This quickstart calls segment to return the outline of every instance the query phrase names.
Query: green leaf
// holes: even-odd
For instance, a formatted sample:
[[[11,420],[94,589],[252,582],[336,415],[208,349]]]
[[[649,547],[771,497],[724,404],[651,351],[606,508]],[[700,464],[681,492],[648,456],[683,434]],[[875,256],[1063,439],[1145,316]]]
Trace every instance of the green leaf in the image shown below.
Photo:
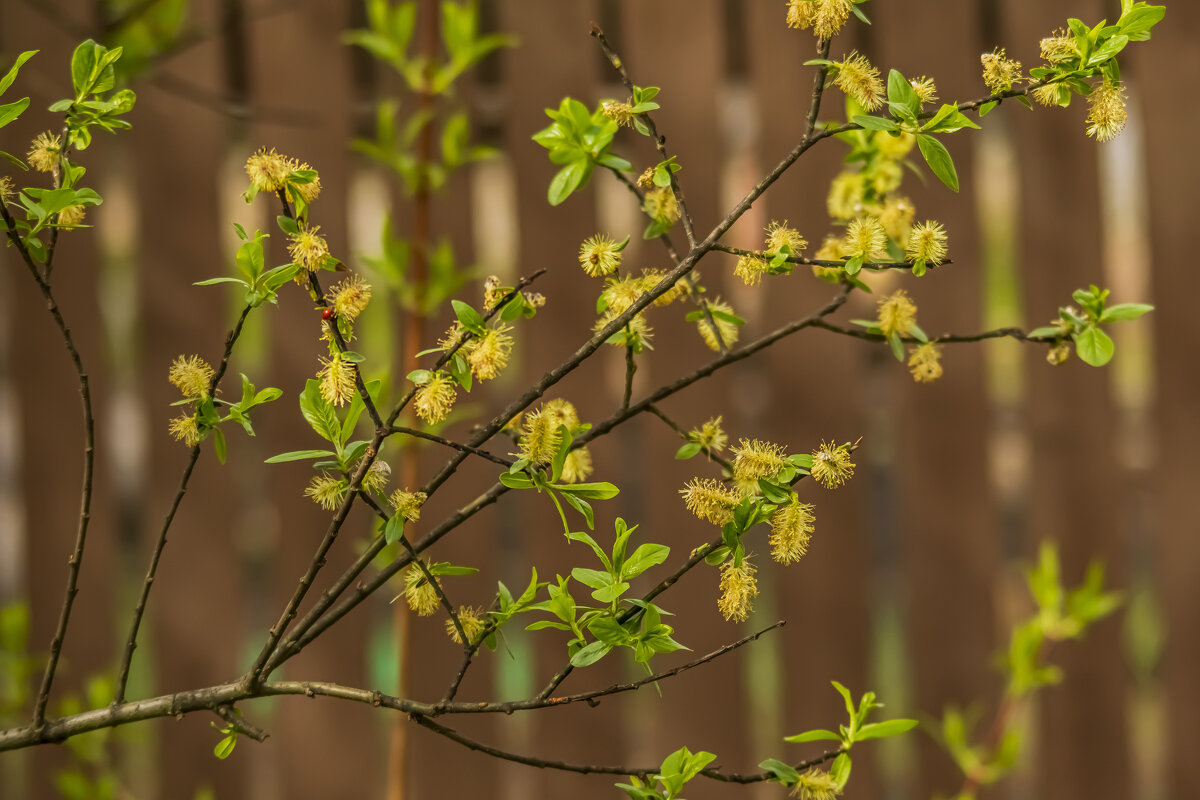
[[[323,458],[336,457],[336,453],[329,450],[314,450],[304,450],[292,451],[279,454],[266,459],[264,463],[283,463],[295,461]]]
[[[340,449],[342,443],[340,435],[340,424],[331,404],[320,395],[320,382],[315,379],[308,379],[304,392],[299,395],[299,402],[303,416],[317,434],[323,438],[333,443]]]
[[[227,446],[226,439],[223,432],[220,428],[215,427],[211,429],[215,454],[220,464],[225,464],[227,455]]]
[[[590,504],[576,495],[568,493],[564,493],[560,496],[573,508],[584,517],[586,523],[589,529],[594,529],[594,513]]]
[[[851,760],[848,753],[843,752],[835,758],[830,769],[830,775],[835,781],[840,789],[844,787],[849,780],[851,769]]]
[[[1146,304],[1134,303],[1123,303],[1107,307],[1102,313],[1099,321],[1103,323],[1134,320],[1153,310],[1154,306]]]
[[[552,488],[564,494],[570,494],[584,499],[607,500],[619,494],[619,488],[610,482],[594,482],[592,483],[562,484],[554,484]]]
[[[901,734],[910,730],[919,724],[917,720],[909,719],[895,719],[882,722],[863,725],[855,734],[855,741],[889,737]]]
[[[790,786],[796,783],[799,777],[799,773],[790,765],[777,759],[772,758],[768,758],[759,763],[759,767],[764,770],[773,774],[778,782],[786,786]]]
[[[853,718],[857,712],[857,710],[850,692],[845,686],[836,681],[831,681],[832,685],[839,693],[843,697],[846,709],[850,717]]]
[[[909,80],[896,69],[890,69],[887,85],[887,92],[889,103],[894,103],[903,106],[912,114],[919,113],[919,99]]]
[[[979,115],[981,118],[985,117],[998,106],[998,101],[990,101],[985,103],[979,107]]]
[[[894,334],[886,338],[891,348],[892,353],[897,360],[903,362],[904,360],[904,344],[898,335]]]
[[[1105,332],[1094,326],[1089,326],[1075,336],[1076,351],[1078,356],[1087,364],[1098,367],[1105,365],[1113,358],[1115,347],[1113,341]]]
[[[625,562],[621,569],[621,578],[625,580],[633,579],[651,567],[662,563],[669,557],[670,549],[667,545],[647,543],[639,546]]]
[[[0,95],[7,91],[17,77],[20,67],[39,51],[37,50],[31,50],[20,53],[17,57],[13,65],[10,69],[0,81]]]
[[[237,283],[248,289],[250,288],[250,284],[240,279],[232,277],[219,277],[193,283],[196,286],[202,286],[213,285],[223,283]]]
[[[237,739],[237,734],[231,732],[219,741],[214,748],[213,753],[217,758],[222,760],[226,759],[231,755],[235,748]]]
[[[470,575],[478,573],[478,568],[464,566],[454,565],[449,562],[438,562],[431,565],[429,568],[430,573],[436,576],[444,575],[451,576],[459,576]]]
[[[948,151],[942,143],[930,135],[926,134],[919,134],[917,138],[920,150],[926,162],[937,177],[949,188],[955,192],[959,192],[959,182],[953,161]]]
[[[730,550],[727,546],[719,546],[710,551],[705,557],[704,562],[710,566],[717,566],[721,564],[729,557]]]
[[[586,157],[575,159],[562,168],[551,181],[548,192],[548,201],[553,206],[560,205],[578,188],[585,182],[589,175],[591,167],[590,160]]]
[[[900,126],[895,121],[880,117],[861,115],[855,115],[851,121],[856,124],[867,130],[880,131],[896,131],[900,130]]]
[[[584,647],[571,656],[570,663],[573,667],[586,667],[598,661],[608,654],[613,649],[613,645],[600,641],[596,641]]]
[[[0,128],[4,127],[18,118],[30,104],[30,98],[26,97],[8,104],[0,105]]]
[[[937,114],[922,127],[922,131],[950,133],[965,128],[979,129],[979,126],[959,111],[956,104],[945,104],[939,110]]]
[[[833,731],[822,729],[815,729],[796,735],[785,737],[784,741],[792,743],[802,743],[827,740],[837,741],[841,741],[841,736]]]
[[[264,258],[263,249],[260,238],[256,236],[254,240],[247,241],[239,246],[236,256],[236,262],[238,267],[247,278],[253,283],[262,273],[264,266]]]
[[[1087,66],[1096,66],[1117,55],[1130,42],[1130,36],[1119,34],[1111,37],[1092,54],[1088,59]]]
[[[96,63],[96,51],[102,49],[91,39],[87,39],[76,47],[71,60],[71,72],[73,85],[77,98],[81,98],[93,86],[91,77]]]
[[[386,543],[390,545],[398,541],[403,534],[405,519],[402,514],[397,513],[390,516],[384,527],[383,531]]]
[[[701,452],[702,446],[696,442],[688,442],[683,445],[676,451],[675,458],[679,460],[684,460],[689,459]]]
[[[299,224],[290,216],[286,215],[278,215],[276,219],[278,227],[285,233],[291,235],[298,235],[300,232]]]
[[[483,317],[467,303],[457,300],[452,300],[451,304],[456,316],[465,329],[481,336],[485,331],[485,322]]]
[[[519,472],[515,473],[505,472],[500,475],[499,479],[502,484],[508,488],[513,489],[528,489],[533,487],[533,481],[524,473]]]

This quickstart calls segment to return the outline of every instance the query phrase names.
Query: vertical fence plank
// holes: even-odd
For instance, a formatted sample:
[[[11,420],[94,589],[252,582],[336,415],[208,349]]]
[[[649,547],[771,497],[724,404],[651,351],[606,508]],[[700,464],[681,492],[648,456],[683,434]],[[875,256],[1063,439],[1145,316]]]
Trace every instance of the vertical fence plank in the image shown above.
[[[1161,669],[1168,718],[1166,738],[1161,744],[1168,752],[1167,792],[1173,799],[1200,796],[1200,762],[1194,757],[1194,744],[1200,740],[1200,720],[1193,710],[1200,706],[1200,688],[1194,676],[1200,659],[1200,628],[1195,611],[1200,604],[1200,543],[1197,539],[1193,499],[1197,474],[1195,454],[1200,450],[1200,428],[1195,399],[1200,388],[1200,374],[1195,368],[1196,315],[1190,287],[1195,279],[1188,258],[1194,244],[1195,208],[1187,200],[1200,180],[1200,163],[1191,156],[1198,113],[1193,104],[1180,104],[1177,87],[1200,81],[1200,53],[1194,44],[1200,27],[1200,9],[1193,4],[1168,4],[1168,13],[1148,44],[1139,48],[1133,66],[1136,94],[1131,101],[1143,105],[1150,203],[1151,257],[1155,311],[1150,318],[1156,334],[1155,373],[1159,381],[1155,445],[1160,450],[1151,478],[1153,552],[1167,616],[1168,638]]]
[[[1029,543],[1031,553],[1039,540],[1058,539],[1064,562],[1064,581],[1077,582],[1086,561],[1098,557],[1109,566],[1109,580],[1118,587],[1126,582],[1126,534],[1119,513],[1123,492],[1115,470],[1103,468],[1117,457],[1114,439],[1115,416],[1106,375],[1075,360],[1056,370],[1041,362],[1041,354],[1031,350],[1030,395],[1033,475]],[[1072,291],[1102,278],[1100,240],[1094,233],[1100,222],[1096,146],[1084,133],[1084,104],[1077,100],[1069,111],[1038,109],[1032,115],[1013,108],[1021,171],[1022,198],[1021,243],[1027,308],[1034,324],[1053,317],[1058,306],[1068,303]],[[1098,796],[1127,790],[1129,777],[1125,728],[1125,671],[1113,654],[1120,651],[1119,626],[1111,619],[1098,626],[1083,643],[1070,642],[1049,656],[1065,668],[1065,685],[1045,692],[1041,705],[1041,737],[1037,752],[1041,787],[1047,796]],[[1111,10],[1111,4],[1084,2],[1048,4],[1022,2],[1005,8],[1009,54],[1030,66],[1038,61],[1038,40],[1064,24],[1066,15],[1096,22]]]

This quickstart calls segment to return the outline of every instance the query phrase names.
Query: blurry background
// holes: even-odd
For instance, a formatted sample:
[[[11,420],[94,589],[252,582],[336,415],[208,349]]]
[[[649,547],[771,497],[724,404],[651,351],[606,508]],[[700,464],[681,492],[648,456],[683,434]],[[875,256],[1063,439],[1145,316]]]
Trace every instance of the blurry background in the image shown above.
[[[821,751],[782,743],[782,735],[836,724],[844,713],[829,680],[879,692],[890,716],[939,717],[945,705],[978,706],[985,729],[1004,685],[993,658],[1028,605],[1021,569],[1045,538],[1058,541],[1071,584],[1099,557],[1129,602],[1082,641],[1053,649],[1067,677],[1033,706],[1019,772],[992,797],[1181,799],[1199,796],[1200,545],[1193,497],[1200,433],[1192,254],[1197,108],[1184,90],[1200,85],[1200,8],[1175,2],[1152,39],[1121,56],[1131,113],[1124,135],[1102,147],[1084,136],[1085,104],[1034,112],[1006,103],[977,131],[949,138],[963,192],[907,178],[919,215],[946,223],[955,264],[914,283],[897,274],[875,281],[879,290],[909,285],[929,335],[1046,324],[1075,289],[1094,282],[1158,311],[1115,330],[1117,357],[1107,369],[1044,363],[1045,349],[1007,341],[946,347],[944,379],[918,386],[885,348],[809,330],[669,401],[665,409],[688,427],[721,413],[732,436],[763,437],[805,452],[821,439],[862,440],[857,477],[837,493],[803,487],[819,518],[811,551],[798,566],[762,566],[755,617],[738,627],[716,613],[716,572],[697,568],[664,597],[682,642],[701,654],[783,617],[789,625],[735,654],[651,689],[583,707],[448,723],[490,744],[573,762],[654,764],[679,745],[716,752],[723,767],[745,773],[767,755],[794,761]],[[58,124],[41,110],[69,92],[69,53],[86,36],[111,44],[155,30],[174,41],[138,73],[131,133],[101,137],[79,158],[106,203],[87,216],[97,228],[62,235],[54,282],[94,385],[99,474],[89,550],[55,694],[85,696],[88,679],[111,671],[154,537],[188,454],[165,434],[174,395],[165,371],[176,354],[197,352],[215,362],[239,300],[225,287],[194,288],[190,283],[233,271],[234,222],[275,231],[269,202],[243,203],[245,157],[264,144],[314,165],[325,188],[312,213],[334,250],[377,287],[360,335],[374,370],[398,361],[400,316],[385,280],[368,269],[389,206],[398,232],[409,230],[411,205],[390,179],[348,146],[373,130],[375,102],[395,96],[405,118],[415,102],[391,72],[338,36],[365,23],[360,3],[332,0],[169,2],[2,0],[0,62],[37,47],[11,94],[34,97],[29,112],[0,136],[0,148],[23,154],[35,133]],[[596,289],[577,270],[578,243],[598,230],[632,237],[628,265],[665,267],[662,247],[638,240],[643,221],[624,189],[602,175],[556,210],[544,198],[554,168],[530,138],[562,96],[624,98],[586,30],[599,20],[639,84],[662,86],[657,122],[685,169],[679,176],[700,232],[706,231],[797,141],[809,98],[813,36],[786,28],[778,0],[482,0],[483,26],[518,38],[458,83],[476,140],[500,148],[498,157],[457,174],[433,204],[433,230],[451,244],[458,268],[513,278],[548,268],[537,286],[549,305],[519,331],[518,368],[468,399],[485,419],[587,337]],[[132,698],[223,682],[240,673],[259,648],[325,529],[327,515],[302,497],[306,465],[261,465],[270,454],[314,445],[294,399],[318,365],[318,323],[303,292],[284,286],[281,304],[255,314],[230,369],[286,394],[257,415],[255,440],[231,430],[229,464],[219,468],[207,446],[167,548],[134,664]],[[77,513],[79,414],[74,378],[36,289],[10,249],[0,253],[0,600],[31,603],[33,650],[44,652],[56,622]],[[116,733],[109,751],[132,797],[249,799],[383,797],[391,715],[361,705],[292,698],[247,704],[247,717],[273,734],[217,762],[206,715],[143,723]],[[912,0],[867,4],[871,28],[851,20],[832,57],[856,47],[881,68],[934,76],[944,101],[982,96],[978,54],[999,45],[1031,67],[1041,39],[1074,15],[1090,22],[1119,16],[1118,0]],[[598,508],[597,530],[607,538],[617,514],[673,547],[671,565],[713,533],[684,511],[676,491],[704,465],[672,460],[679,440],[648,414],[595,444],[596,479],[618,481],[622,495]],[[549,504],[508,496],[436,547],[434,558],[479,566],[481,575],[453,583],[455,602],[487,604],[497,578],[523,587],[532,562],[544,579],[578,562]],[[611,778],[549,773],[492,760],[410,726],[410,797],[614,797]],[[387,590],[286,666],[285,676],[393,690],[399,667]],[[817,146],[738,222],[725,243],[755,248],[769,219],[786,219],[816,243],[828,228],[823,199],[845,151],[834,140]],[[952,763],[924,733],[857,752],[848,798],[924,798],[959,787]],[[801,271],[750,291],[731,275],[735,257],[712,253],[699,265],[706,285],[748,319],[745,341],[823,305],[832,289]],[[557,634],[514,632],[470,674],[461,699],[521,697],[540,688],[566,657]],[[655,348],[637,372],[634,399],[711,357],[679,312],[657,312]],[[409,692],[435,699],[459,657],[437,617],[411,623]],[[584,420],[603,419],[620,403],[621,353],[610,347],[551,393],[575,401]],[[0,755],[0,797],[55,797],[55,773],[72,761],[65,747]],[[495,468],[469,461],[427,508],[418,532],[492,484]],[[372,521],[357,508],[316,587],[340,574],[372,532]],[[571,692],[638,675],[621,655],[569,678]],[[688,797],[779,797],[778,785],[744,789],[696,780]],[[658,160],[639,136],[617,146],[639,169]],[[871,301],[859,296],[840,318],[872,316]],[[445,453],[422,450],[422,475],[441,466]],[[477,280],[457,295],[478,303]],[[270,263],[286,261],[276,234]]]

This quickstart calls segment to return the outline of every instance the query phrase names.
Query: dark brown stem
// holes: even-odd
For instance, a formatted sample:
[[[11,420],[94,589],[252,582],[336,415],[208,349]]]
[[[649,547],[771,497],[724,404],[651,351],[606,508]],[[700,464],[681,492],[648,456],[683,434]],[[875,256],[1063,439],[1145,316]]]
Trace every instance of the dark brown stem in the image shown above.
[[[585,774],[631,775],[646,778],[658,772],[659,766],[643,768],[624,766],[587,765],[521,755],[478,742],[434,721],[427,716],[415,714],[411,717],[414,722],[469,749],[500,759],[538,768]],[[699,775],[712,780],[741,784],[759,783],[773,779],[773,773],[767,772],[748,774],[728,773],[716,768],[708,768],[700,771]],[[825,752],[821,757],[798,763],[792,767],[798,771],[818,765],[834,758],[840,753],[840,749]]]
[[[847,260],[830,260],[814,259],[798,256],[789,256],[784,259],[790,263],[827,267],[845,267]],[[883,270],[896,269],[911,270],[914,265],[910,262],[865,262],[861,265],[863,269]],[[719,244],[714,246],[713,250],[741,256],[765,257],[771,255],[763,252],[731,247]],[[927,263],[927,269],[933,269],[949,265],[953,263],[949,258],[939,263]]]
[[[407,565],[408,560],[403,558],[385,568],[367,584],[361,586],[326,616],[321,617],[338,599],[369,564],[383,547],[382,537],[377,537],[372,544],[305,617],[271,662],[271,670],[294,655],[326,629],[343,617]],[[831,314],[845,303],[851,287],[847,286],[823,308],[809,316],[784,326],[774,332],[717,359],[654,392],[646,398],[602,422],[576,440],[575,445],[581,446],[606,433],[651,406],[731,364],[749,357],[783,338],[813,325],[815,321]],[[495,484],[486,494],[445,521],[423,539],[414,545],[414,549],[419,553],[508,491],[502,484]]]
[[[618,74],[626,90],[632,95],[634,91],[634,84],[630,78],[624,62],[613,50],[599,25],[593,22],[590,27],[590,35],[597,40],[604,54]],[[679,208],[681,220],[690,247],[695,248],[696,241],[692,218],[688,210],[683,192],[673,172],[669,168],[667,171],[670,178],[670,186]],[[661,161],[667,161],[669,157],[666,148],[666,138],[660,135],[652,117],[649,113],[638,114],[646,126],[659,153]]]
[[[311,625],[332,605],[384,547],[383,537],[379,535],[359,558],[323,596],[297,625],[291,636],[270,659],[266,666],[266,675],[299,649],[292,646]],[[546,269],[539,269],[527,278],[522,278],[513,290],[503,297],[485,316],[485,322],[501,311],[507,303],[544,273]],[[383,427],[377,430],[377,437],[394,428],[393,423],[416,393],[414,386],[400,400],[392,411]],[[433,369],[441,369],[470,338],[469,334],[463,337],[439,358]],[[421,490],[429,494],[428,485]],[[462,445],[463,449],[474,446]],[[406,565],[406,561],[397,568]]]
[[[623,398],[621,408],[623,411],[628,409],[631,400],[634,376],[637,368],[632,347],[627,345],[625,348],[625,376]]]
[[[928,341],[939,343],[967,343],[999,338],[1012,338],[1022,342],[1042,344],[1053,344],[1055,339],[1032,338],[1019,328],[1006,327],[973,334],[944,334]],[[888,338],[880,334],[871,333],[864,329],[847,328],[822,320],[812,322],[812,326],[838,334],[871,341],[883,342]],[[919,343],[923,341],[910,336],[901,336],[900,340],[906,343]]]
[[[692,441],[687,432],[677,423],[654,404],[646,405],[646,410],[661,420],[673,430],[686,442]],[[708,447],[702,446],[701,451],[705,453],[708,459],[717,463],[732,474],[732,463],[718,454]],[[622,411],[628,411],[627,407]]]
[[[511,459],[501,457],[479,448],[464,444],[427,432],[403,426],[394,425],[386,427],[386,435],[402,434],[430,441],[457,450],[475,455],[502,466],[509,467],[514,463]]]
[[[4,204],[0,202],[0,211],[8,237],[17,250],[42,294],[76,372],[79,389],[84,429],[83,458],[84,462],[80,494],[80,509],[75,544],[68,562],[68,578],[65,594],[42,681],[35,702],[33,726],[38,729],[44,724],[46,708],[78,588],[78,582],[90,519],[90,506],[92,497],[94,466],[94,419],[92,410],[88,377],[71,333],[56,302],[50,285],[42,275],[16,229],[14,221]]]
[[[116,706],[124,702],[133,655],[137,645],[137,639],[141,623],[171,525],[188,487],[191,475],[199,457],[201,445],[197,444],[192,449],[181,478],[179,487],[163,522],[131,620],[129,632],[122,654],[112,705]],[[222,358],[210,381],[209,388],[209,397],[215,397],[219,385],[227,369],[233,348],[240,335],[252,307],[248,305],[243,308],[234,326],[226,337],[225,348]]]

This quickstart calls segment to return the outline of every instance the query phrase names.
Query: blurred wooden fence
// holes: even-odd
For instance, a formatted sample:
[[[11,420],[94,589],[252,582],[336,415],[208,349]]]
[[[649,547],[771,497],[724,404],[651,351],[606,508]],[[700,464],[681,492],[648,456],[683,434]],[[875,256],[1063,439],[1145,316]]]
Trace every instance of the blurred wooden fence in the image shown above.
[[[1094,281],[1159,309],[1144,323],[1118,331],[1118,360],[1107,370],[1045,364],[1042,349],[1005,342],[948,348],[944,379],[917,386],[883,349],[811,330],[669,402],[670,413],[691,425],[720,412],[731,432],[807,447],[821,439],[864,439],[857,479],[835,494],[816,491],[819,532],[800,566],[762,569],[759,608],[745,627],[725,624],[715,612],[716,575],[699,569],[665,597],[683,641],[699,654],[782,617],[789,625],[743,651],[635,696],[512,718],[454,720],[465,733],[516,751],[588,763],[654,763],[680,745],[717,752],[721,766],[748,771],[763,757],[803,757],[782,735],[835,724],[841,713],[829,680],[879,691],[892,715],[939,715],[944,706],[980,703],[985,727],[1003,684],[992,659],[1027,602],[1019,568],[1045,539],[1058,540],[1072,582],[1090,558],[1101,558],[1133,608],[1051,654],[1068,678],[1032,710],[1020,772],[997,798],[1200,798],[1200,680],[1200,544],[1193,501],[1200,441],[1191,247],[1200,165],[1190,139],[1200,114],[1182,87],[1200,86],[1199,8],[1174,3],[1151,44],[1132,48],[1124,69],[1132,98],[1130,130],[1110,146],[1085,139],[1082,108],[1031,113],[1008,105],[951,143],[964,189],[960,195],[908,180],[921,215],[947,224],[955,263],[912,287],[929,334],[1045,324],[1075,288]],[[382,199],[403,231],[409,210],[347,148],[350,137],[369,128],[373,100],[398,88],[366,58],[339,44],[336,32],[362,23],[358,3],[323,0],[289,3],[194,3],[199,38],[141,81],[131,134],[100,138],[82,160],[106,204],[89,214],[97,229],[64,235],[54,280],[94,382],[100,479],[82,585],[57,687],[65,693],[111,668],[153,537],[186,456],[165,434],[172,398],[165,367],[180,352],[215,358],[233,312],[226,291],[189,285],[232,269],[232,220],[273,229],[265,204],[243,205],[241,161],[263,143],[316,165],[326,188],[314,213],[336,254],[376,253]],[[598,230],[635,233],[642,226],[622,189],[602,182],[554,210],[543,199],[553,168],[529,138],[564,94],[591,100],[621,94],[587,35],[588,20],[599,19],[640,84],[663,87],[659,115],[699,228],[706,230],[796,141],[808,99],[812,37],[783,26],[784,3],[764,0],[483,0],[487,23],[521,40],[478,71],[465,92],[478,135],[505,154],[454,181],[435,206],[435,228],[451,239],[460,262],[514,277],[549,268],[538,286],[550,303],[521,337],[521,375],[532,378],[558,362],[585,336],[593,302],[574,265],[579,241]],[[262,458],[309,441],[294,396],[316,365],[317,332],[307,301],[294,293],[256,319],[230,370],[285,389],[285,399],[257,422],[257,439],[232,435],[230,463],[221,469],[206,451],[167,548],[136,663],[133,696],[207,685],[238,675],[291,591],[325,525],[325,515],[302,498],[304,466],[262,467]],[[0,264],[0,600],[32,602],[36,649],[50,641],[75,525],[79,427],[75,388],[49,317],[10,250]],[[379,797],[385,765],[386,714],[328,700],[250,703],[246,712],[273,735],[219,763],[210,754],[217,737],[201,714],[121,730],[113,750],[134,797],[188,798],[207,786],[221,799]],[[834,54],[857,47],[882,67],[935,76],[943,99],[979,96],[978,55],[1000,44],[1028,65],[1037,61],[1037,40],[1072,17],[1117,17],[1117,0],[910,0],[867,5],[874,23],[835,41]],[[712,534],[683,510],[676,493],[699,465],[675,462],[672,432],[647,416],[595,446],[599,479],[617,479],[624,491],[598,515],[601,532],[618,513],[683,555]],[[483,568],[454,599],[486,604],[496,577],[523,586],[531,561],[546,578],[574,559],[547,505],[504,500],[436,549],[436,557]],[[615,797],[611,779],[542,772],[489,759],[413,728],[413,797]],[[42,48],[17,85],[39,110],[67,92],[69,50],[93,30],[88,4],[5,1],[0,7],[0,43],[6,63],[19,49]],[[387,596],[360,609],[286,668],[286,675],[389,689],[396,679]],[[849,797],[923,798],[958,787],[950,761],[924,736],[857,755]],[[728,243],[754,247],[767,220],[784,217],[816,241],[825,232],[824,191],[843,154],[833,141],[815,148],[730,232]],[[799,274],[750,292],[731,276],[733,258],[713,253],[700,266],[706,283],[750,319],[747,338],[821,305],[828,288]],[[464,698],[513,697],[541,686],[565,655],[555,635],[514,635],[464,687]],[[655,349],[638,372],[636,397],[706,359],[691,329],[660,314]],[[555,389],[593,421],[619,403],[620,359],[608,352]],[[412,693],[434,698],[458,656],[434,619],[413,622]],[[0,757],[0,789],[48,797],[65,753],[51,747]],[[492,470],[468,463],[424,515],[433,521],[493,482]],[[378,312],[364,327],[364,349],[385,365],[397,352],[394,316]],[[577,690],[634,674],[615,657],[570,679]],[[18,153],[47,118],[34,112],[4,131],[3,148]],[[516,374],[470,400],[496,409],[521,386]],[[635,240],[628,263],[664,266],[662,250]],[[333,551],[327,581],[356,555],[350,535]],[[708,783],[688,796],[726,797],[745,790]],[[349,527],[364,542],[372,523],[357,511]],[[779,797],[779,787],[757,787],[751,797]],[[860,297],[847,316],[871,315]],[[425,452],[428,472],[444,455]]]

